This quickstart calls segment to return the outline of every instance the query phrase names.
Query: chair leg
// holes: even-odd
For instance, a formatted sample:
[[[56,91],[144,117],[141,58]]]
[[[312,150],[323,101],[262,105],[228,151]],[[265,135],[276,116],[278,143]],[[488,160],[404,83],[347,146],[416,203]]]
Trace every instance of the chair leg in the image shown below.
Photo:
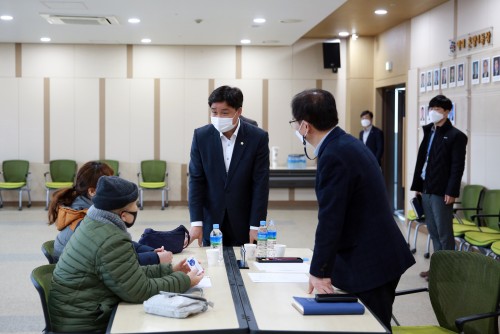
[[[170,189],[166,188],[165,191],[165,207],[168,207],[169,206],[168,199],[168,190]]]
[[[161,204],[161,210],[164,210],[165,206],[165,189],[162,189],[161,192],[162,197]]]
[[[46,204],[45,208],[46,212],[48,210],[49,202],[49,189],[46,189]]]
[[[431,242],[430,234],[428,234],[427,238],[427,242],[426,247],[427,251],[424,255],[424,258],[428,259],[430,256],[430,240]]]
[[[143,210],[143,189],[140,189],[139,194],[140,204],[139,206],[140,210]]]
[[[24,190],[20,189],[19,192],[19,205],[18,210],[21,211],[22,209],[22,191]]]
[[[410,248],[410,238],[412,222],[414,221],[410,220],[409,220],[407,224],[407,243]]]
[[[417,242],[418,232],[421,225],[417,222],[415,227],[413,244],[413,248],[411,250],[412,253],[416,253],[417,249]]]
[[[3,199],[1,194],[1,190],[0,192],[0,208],[3,208]]]

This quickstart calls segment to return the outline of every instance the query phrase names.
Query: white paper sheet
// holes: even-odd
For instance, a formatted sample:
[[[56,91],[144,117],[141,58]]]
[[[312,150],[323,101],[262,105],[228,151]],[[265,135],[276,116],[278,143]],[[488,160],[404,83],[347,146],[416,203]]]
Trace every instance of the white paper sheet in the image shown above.
[[[200,281],[198,285],[194,286],[197,287],[204,288],[212,286],[211,281],[209,276],[204,276],[201,281]]]
[[[256,283],[306,283],[310,280],[307,274],[301,273],[269,273],[248,273],[251,280]]]
[[[255,265],[258,270],[268,272],[286,272],[305,273],[309,273],[310,263],[262,263],[256,262]]]

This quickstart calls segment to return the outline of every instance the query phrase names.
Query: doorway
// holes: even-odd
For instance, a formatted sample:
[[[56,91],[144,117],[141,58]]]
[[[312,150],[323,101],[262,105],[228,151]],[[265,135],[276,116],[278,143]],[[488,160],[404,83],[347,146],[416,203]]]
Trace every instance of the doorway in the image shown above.
[[[405,200],[404,196],[403,153],[404,123],[405,113],[406,91],[404,85],[399,85],[387,87],[379,88],[379,93],[382,98],[382,110],[383,120],[382,124],[385,137],[384,144],[384,157],[382,165],[390,205],[395,215],[404,217],[404,204]]]

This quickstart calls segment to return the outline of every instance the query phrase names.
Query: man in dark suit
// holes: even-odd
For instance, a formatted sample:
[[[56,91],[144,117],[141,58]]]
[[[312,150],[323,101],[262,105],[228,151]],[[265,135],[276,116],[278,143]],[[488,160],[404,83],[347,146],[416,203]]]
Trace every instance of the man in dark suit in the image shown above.
[[[360,114],[361,119],[361,123],[363,130],[359,134],[359,138],[371,151],[375,156],[378,162],[379,166],[381,166],[381,162],[384,150],[384,138],[383,131],[373,125],[373,112],[366,110]]]
[[[389,329],[396,286],[401,276],[415,261],[398,226],[395,221],[387,200],[386,190],[383,177],[374,155],[357,139],[338,127],[338,116],[334,97],[328,92],[317,88],[299,93],[293,98],[292,105],[293,125],[305,144],[306,141],[314,147],[317,158],[316,192],[319,208],[314,250],[310,268],[309,293],[334,293],[333,286],[357,295]]]
[[[269,191],[269,138],[267,132],[246,122],[240,121],[242,111],[243,95],[240,89],[234,87],[222,86],[213,91],[208,100],[212,123],[195,130],[192,143],[189,168],[189,207],[191,222],[190,236],[192,241],[197,239],[199,245],[210,245],[209,237],[214,224],[218,224],[223,234],[223,246],[238,246],[257,240],[257,231],[261,220],[266,220]]]

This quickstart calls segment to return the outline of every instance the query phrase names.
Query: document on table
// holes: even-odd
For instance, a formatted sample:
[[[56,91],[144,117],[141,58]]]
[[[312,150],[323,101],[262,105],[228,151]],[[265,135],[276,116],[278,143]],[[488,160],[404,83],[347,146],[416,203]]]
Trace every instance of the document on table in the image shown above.
[[[212,286],[211,281],[209,276],[204,276],[200,282],[196,285],[196,287],[203,288],[211,287]]]
[[[265,272],[263,273],[248,273],[251,280],[256,283],[306,283],[309,281],[309,277],[304,273],[273,273]]]
[[[309,273],[310,263],[260,263],[256,262],[255,265],[258,270],[266,272],[272,272],[303,273]]]

